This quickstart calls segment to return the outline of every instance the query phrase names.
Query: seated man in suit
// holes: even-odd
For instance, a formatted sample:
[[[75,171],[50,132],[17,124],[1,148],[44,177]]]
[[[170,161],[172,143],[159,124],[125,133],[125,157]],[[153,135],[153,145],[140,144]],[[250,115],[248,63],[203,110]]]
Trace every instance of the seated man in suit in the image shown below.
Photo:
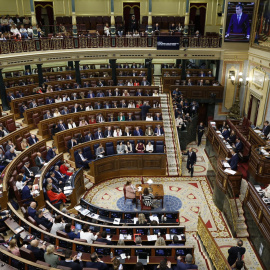
[[[29,108],[36,108],[38,106],[35,100],[32,100],[29,104]]]
[[[229,138],[230,134],[229,130],[225,127],[222,132],[221,134],[224,138],[226,140]]]
[[[143,81],[142,79],[141,84],[143,86],[149,86],[150,84],[146,79],[146,77],[143,77]]]
[[[160,113],[156,113],[156,115],[154,117],[154,121],[161,121],[162,119],[162,115],[161,117]]]
[[[265,121],[264,124],[262,131],[266,137],[267,137],[270,132],[270,128],[269,121]]]
[[[238,137],[237,139],[236,137],[236,142],[237,143],[233,144],[234,149],[235,147],[235,152],[238,153],[242,151],[243,149],[243,144]]]
[[[114,91],[114,96],[121,96],[121,93],[117,87]]]
[[[56,179],[58,179],[59,181],[66,182],[64,181],[68,180],[69,176],[65,175],[60,172],[60,169],[58,165],[56,165],[54,169],[54,171]]]
[[[37,155],[35,159],[35,163],[38,168],[39,166],[39,170],[40,169],[44,166],[46,162],[45,161],[42,157],[41,153],[39,152],[37,152]]]
[[[135,95],[138,96],[143,96],[142,91],[141,89],[138,89]]]
[[[85,142],[94,140],[94,138],[92,134],[90,133],[92,132],[87,132],[87,133],[84,138]]]
[[[107,243],[107,245],[111,245],[111,241],[107,239],[107,232],[106,231],[102,231],[101,234],[101,238],[99,238],[98,237],[97,242],[100,242]]]
[[[8,102],[12,102],[10,101],[15,99],[15,98],[14,94],[11,92],[9,92],[7,96]]]
[[[56,182],[51,178],[47,178],[46,183],[46,188],[50,183],[52,186],[52,191],[55,193],[61,193],[62,191],[62,189],[57,185],[52,182]]]
[[[31,135],[29,139],[29,144],[32,145],[38,142],[39,140],[36,136],[35,134],[31,134]]]
[[[72,106],[71,112],[74,113],[82,111],[81,110],[79,104],[76,103],[74,106],[73,108]]]
[[[111,106],[108,101],[106,103],[105,101],[104,108],[106,109],[110,109],[111,107]]]
[[[73,100],[78,100],[79,98],[77,95],[77,93],[74,93],[72,94],[70,99]]]
[[[46,160],[49,161],[55,157],[56,155],[56,149],[57,149],[55,146],[51,148],[47,151]]]
[[[23,167],[24,173],[26,177],[34,179],[36,174],[38,173],[39,169],[39,167],[31,167],[30,169],[30,162],[28,161],[26,162],[25,163]]]
[[[48,110],[44,116],[43,117],[44,120],[49,119],[53,117],[49,110]]]
[[[191,79],[188,79],[187,85],[190,86],[192,86],[192,82]]]
[[[97,133],[96,131],[94,135],[95,139],[99,139],[104,138],[104,135],[101,129],[102,128],[98,128],[98,129]]]
[[[109,268],[108,267],[105,263],[101,261],[96,252],[92,253],[90,257],[91,261],[86,263],[85,267],[88,268],[101,270],[105,270]]]
[[[27,109],[26,105],[22,102],[22,104],[19,109],[21,119],[22,117],[23,119],[23,114]]]
[[[40,224],[42,225],[50,231],[53,224],[52,222],[43,216],[43,210],[38,210],[36,213],[36,214],[35,218],[34,218],[37,223],[37,225],[41,225]]]
[[[236,150],[231,150],[231,152],[232,156],[230,160],[228,160],[228,162],[230,165],[232,170],[237,171],[237,167],[239,159],[238,154],[234,151]]]
[[[65,256],[65,260],[61,260],[59,261],[59,265],[69,268],[71,268],[73,270],[82,270],[84,266],[82,261],[81,258],[76,256],[78,255],[72,256],[72,251],[70,249],[66,249],[64,252]]]
[[[159,124],[155,129],[154,132],[155,136],[163,136],[164,135],[164,131],[163,130],[160,126]]]
[[[22,200],[28,200],[24,203],[31,203],[29,202],[34,201],[32,194],[31,196],[31,191],[33,184],[30,180],[28,183],[27,181],[27,183],[22,190],[21,196]]]
[[[67,129],[68,129],[65,123],[63,123],[63,120],[59,120],[57,127],[59,131],[63,131]]]
[[[52,183],[58,188],[59,188],[63,189],[65,185],[65,180],[62,179],[58,180],[58,177],[57,179],[54,171],[50,171],[50,178],[52,179]]]
[[[84,167],[85,169],[89,169],[89,162],[83,155],[82,149],[80,149],[79,148],[78,153],[75,157],[75,162],[78,167]]]
[[[72,139],[68,141],[67,146],[69,150],[78,144],[76,138],[74,137],[72,138],[70,138]]]
[[[184,257],[186,258],[183,258],[180,256],[177,257],[177,265],[175,269],[177,270],[194,269],[198,269],[198,266],[194,264],[193,263],[193,258],[191,254],[188,254]],[[185,263],[180,261],[182,260],[181,259],[185,260]]]
[[[96,119],[96,123],[100,123],[105,122],[103,115],[101,113],[97,115]]]
[[[109,127],[105,130],[105,135],[104,133],[105,137],[105,138],[112,137],[113,137],[113,132],[111,126],[107,126]]]
[[[95,95],[92,90],[90,90],[87,95],[87,98],[94,98],[95,96]]]
[[[10,162],[16,157],[15,150],[14,148],[10,148],[10,150],[6,151],[5,154],[5,158],[7,162]]]
[[[46,100],[46,104],[50,104],[55,103],[54,99],[50,97],[47,99]]]
[[[132,135],[137,136],[143,136],[143,131],[138,127],[136,127],[134,131],[134,134]]]
[[[44,255],[46,247],[45,245],[42,245],[41,248],[38,248],[39,244],[39,241],[37,240],[33,240],[29,243],[31,244],[27,246],[27,250],[28,249],[33,252],[34,256],[36,259],[37,260],[44,261]]]
[[[199,80],[197,84],[199,86],[203,86],[204,85],[204,81],[203,80]]]
[[[31,202],[30,205],[27,210],[28,214],[28,216],[32,216],[30,217],[35,218],[36,214],[36,206],[37,206],[36,202]]]

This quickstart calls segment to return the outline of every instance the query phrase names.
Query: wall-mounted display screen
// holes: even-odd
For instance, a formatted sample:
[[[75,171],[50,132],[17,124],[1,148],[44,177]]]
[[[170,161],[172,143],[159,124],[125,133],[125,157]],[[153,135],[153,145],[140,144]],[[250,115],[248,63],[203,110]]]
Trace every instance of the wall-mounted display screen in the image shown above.
[[[227,13],[225,32],[224,42],[249,42],[250,38],[251,27],[254,8],[254,2],[228,2]]]

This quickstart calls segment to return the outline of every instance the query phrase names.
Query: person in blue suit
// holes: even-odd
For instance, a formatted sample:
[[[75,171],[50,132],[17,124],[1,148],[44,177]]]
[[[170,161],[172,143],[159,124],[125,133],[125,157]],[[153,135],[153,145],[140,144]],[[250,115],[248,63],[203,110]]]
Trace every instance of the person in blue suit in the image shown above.
[[[101,270],[105,270],[108,269],[108,266],[98,258],[98,254],[95,252],[93,253],[92,253],[90,257],[91,261],[90,262],[86,262],[86,263],[85,267],[88,268]]]
[[[9,93],[8,94],[7,98],[9,103],[10,102],[12,102],[10,101],[15,99],[15,98],[14,94],[11,92]]]
[[[231,150],[232,157],[231,158],[228,162],[230,165],[232,170],[237,171],[237,167],[239,159],[238,154],[234,151],[236,150]]]
[[[193,258],[191,254],[187,254],[185,257],[185,263],[181,262],[181,258],[179,255],[177,258],[177,265],[175,269],[175,270],[179,270],[194,269],[198,269],[198,266],[194,264],[193,263]]]
[[[236,143],[232,146],[235,148],[235,152],[237,153],[242,151],[243,149],[243,144],[238,137],[237,139],[236,137]]]
[[[59,261],[59,265],[70,268],[70,269],[75,270],[82,270],[83,268],[83,261],[82,263],[81,258],[79,258],[76,256],[78,255],[72,256],[72,251],[67,249],[67,250],[64,251],[65,256],[65,260],[63,260]]]
[[[29,207],[28,208],[28,216],[30,216],[34,218],[35,218],[36,212],[36,205],[37,207],[36,202],[31,202]]]
[[[14,148],[10,148],[6,153],[5,151],[5,159],[9,162],[13,160],[16,156]]]
[[[50,97],[47,99],[46,100],[46,104],[50,104],[55,103],[54,99]]]
[[[239,4],[237,5],[236,6],[236,13],[232,15],[230,21],[225,38],[228,37],[231,32],[233,33],[246,34],[247,39],[249,39],[250,35],[250,27],[249,18],[247,14],[243,13],[243,5]]]
[[[89,160],[88,162],[87,158],[84,157],[81,148],[80,150],[79,148],[78,153],[79,154],[75,155],[75,162],[76,166],[80,168],[80,167],[84,167],[85,169],[89,169]]]
[[[94,137],[93,136],[89,131],[84,138],[85,142],[94,140]]]
[[[76,235],[72,230],[71,227],[71,223],[69,223],[65,225],[65,227],[64,232],[67,233],[68,237],[69,235],[69,239],[74,240],[74,238],[80,238],[80,233],[79,231]]]
[[[39,241],[37,240],[32,240],[30,244],[30,245],[27,246],[27,250],[28,249],[33,252],[34,256],[35,256],[36,260],[44,261],[44,255],[46,247],[44,244],[41,248],[38,248],[39,244]]]
[[[95,94],[90,90],[87,95],[87,98],[94,98],[95,96]]]
[[[65,123],[64,124],[62,120],[59,120],[58,126],[57,126],[59,131],[63,131],[68,129]]]
[[[164,131],[163,130],[160,126],[159,124],[155,129],[154,132],[155,135],[158,136],[163,136],[164,135]]]
[[[35,134],[31,134],[31,135],[29,139],[29,144],[32,145],[38,142],[39,140],[36,136]]]
[[[31,191],[33,184],[32,182],[28,182],[24,187],[22,190],[22,192],[21,196],[22,200],[28,200],[29,204],[32,201],[34,201],[32,194],[31,196]],[[26,201],[25,203],[27,203]]]
[[[56,155],[55,151],[56,151],[57,148],[55,147],[53,147],[49,149],[46,156],[46,160],[49,161],[55,157]]]
[[[138,127],[136,127],[133,134],[135,136],[143,136],[143,131]]]
[[[97,133],[96,131],[94,135],[95,139],[105,138],[104,137],[104,135],[102,131],[101,132],[101,128],[98,128],[98,129]]]
[[[65,175],[60,172],[59,167],[57,164],[54,169],[55,176],[57,180],[65,182],[69,177],[68,175]]]
[[[230,135],[230,134],[229,130],[225,127],[222,132],[222,135],[226,141],[229,137]]]

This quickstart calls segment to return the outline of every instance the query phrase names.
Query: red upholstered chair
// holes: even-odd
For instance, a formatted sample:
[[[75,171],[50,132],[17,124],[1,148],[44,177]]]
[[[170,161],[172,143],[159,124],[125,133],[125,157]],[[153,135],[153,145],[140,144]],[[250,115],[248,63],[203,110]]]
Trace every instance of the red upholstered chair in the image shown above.
[[[147,210],[151,210],[151,207],[149,206],[144,205],[143,200],[141,194],[140,196],[141,210],[141,211],[145,210],[149,211]]]
[[[16,126],[14,120],[12,119],[10,119],[6,121],[6,127],[10,133],[11,132],[12,132],[16,130]]]
[[[33,121],[35,125],[36,127],[40,121],[41,118],[40,117],[39,113],[35,113],[31,116],[33,117]]]

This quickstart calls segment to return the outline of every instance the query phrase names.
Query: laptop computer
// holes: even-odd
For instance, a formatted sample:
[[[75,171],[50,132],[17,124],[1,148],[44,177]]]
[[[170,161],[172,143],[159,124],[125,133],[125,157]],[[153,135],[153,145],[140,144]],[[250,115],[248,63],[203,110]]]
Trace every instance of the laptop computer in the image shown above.
[[[147,265],[147,264],[149,261],[149,257],[147,256],[147,252],[140,252],[139,254],[138,252],[137,261],[137,262],[141,262],[143,265]]]

